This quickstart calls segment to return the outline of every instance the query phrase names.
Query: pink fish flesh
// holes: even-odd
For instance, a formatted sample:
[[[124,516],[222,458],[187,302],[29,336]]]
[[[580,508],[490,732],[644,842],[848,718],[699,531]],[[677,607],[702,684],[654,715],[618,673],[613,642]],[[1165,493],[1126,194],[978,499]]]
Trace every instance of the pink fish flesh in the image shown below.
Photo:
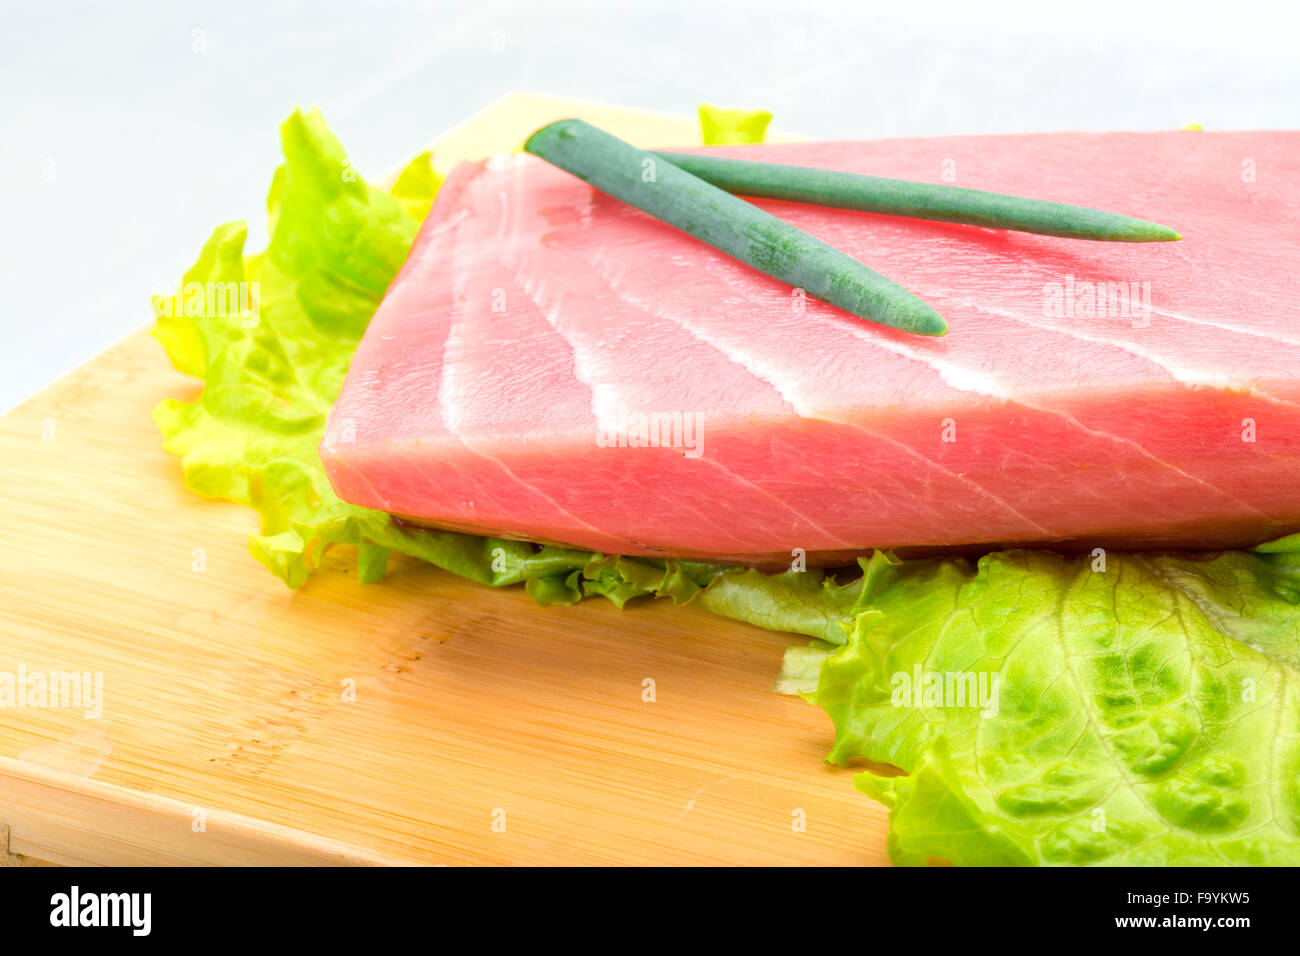
[[[345,500],[433,526],[637,555],[668,555],[768,564],[802,553],[822,563],[873,549],[1035,544],[1215,548],[1250,544],[1300,529],[1300,132],[1165,132],[960,137],[723,148],[716,154],[959,185],[1092,206],[1161,222],[1182,232],[1181,243],[1126,244],[1080,241],[769,201],[758,204],[878,270],[932,303],[951,325],[943,339],[913,336],[865,322],[788,287],[527,155],[462,164],[453,171],[356,353],[319,451],[336,492]]]

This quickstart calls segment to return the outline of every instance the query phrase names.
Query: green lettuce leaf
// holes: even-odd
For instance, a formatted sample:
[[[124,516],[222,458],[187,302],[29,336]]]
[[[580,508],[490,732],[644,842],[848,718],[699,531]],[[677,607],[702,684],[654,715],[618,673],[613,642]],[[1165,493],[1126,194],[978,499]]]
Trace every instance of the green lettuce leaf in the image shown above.
[[[706,104],[700,104],[698,111],[704,145],[751,144],[762,143],[773,115],[764,110],[749,111],[737,109],[724,109]]]
[[[845,642],[790,650],[782,680],[828,712],[837,730],[829,761],[842,764],[857,758],[900,768],[907,777],[865,771],[854,778],[858,788],[891,808],[888,848],[894,863],[1171,865],[1300,864],[1300,548],[1230,553],[1215,556],[1121,555],[1067,559],[1045,551],[996,552],[978,560],[895,561],[877,555],[878,579],[862,593]],[[816,689],[805,691],[815,671]]]
[[[246,227],[240,222],[218,226],[174,296],[155,298],[155,335],[176,368],[206,381],[198,402],[164,401],[154,412],[167,449],[181,456],[186,485],[202,495],[247,503],[260,515],[260,532],[250,538],[250,553],[291,587],[302,586],[331,546],[356,545],[360,578],[371,581],[381,578],[392,550],[423,559],[486,584],[510,584],[585,567],[591,555],[473,536],[405,528],[384,514],[346,504],[334,495],[316,453],[326,420],[356,346],[387,285],[401,265],[440,183],[425,152],[398,175],[392,194],[364,182],[318,113],[299,111],[283,124],[281,134],[286,163],[276,172],[268,201],[271,243],[261,255],[245,254]]]
[[[432,163],[432,152],[426,151],[415,158],[401,171],[390,192],[401,201],[408,214],[417,221],[422,221],[428,214],[443,180],[436,172]]]

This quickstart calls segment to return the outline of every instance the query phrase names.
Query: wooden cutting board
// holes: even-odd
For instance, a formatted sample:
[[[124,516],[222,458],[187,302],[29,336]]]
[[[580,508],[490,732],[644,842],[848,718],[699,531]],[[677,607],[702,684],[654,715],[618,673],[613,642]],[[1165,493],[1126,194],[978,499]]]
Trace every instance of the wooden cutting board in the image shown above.
[[[521,590],[492,590],[398,557],[382,584],[358,584],[352,554],[340,548],[303,590],[290,591],[251,558],[245,544],[256,518],[244,507],[201,499],[183,487],[178,460],[163,451],[149,412],[164,397],[193,398],[197,384],[171,369],[157,345],[140,330],[0,419],[0,674],[74,672],[102,675],[102,715],[73,707],[0,707],[0,859],[104,864],[387,863],[454,864],[883,864],[886,811],[851,788],[851,772],[824,765],[832,728],[820,710],[769,690],[789,638],[661,602],[618,609],[597,599],[572,608],[537,608]],[[496,103],[434,144],[437,165],[515,148],[532,129],[563,114],[580,116],[648,146],[698,142],[695,120],[518,93]]]

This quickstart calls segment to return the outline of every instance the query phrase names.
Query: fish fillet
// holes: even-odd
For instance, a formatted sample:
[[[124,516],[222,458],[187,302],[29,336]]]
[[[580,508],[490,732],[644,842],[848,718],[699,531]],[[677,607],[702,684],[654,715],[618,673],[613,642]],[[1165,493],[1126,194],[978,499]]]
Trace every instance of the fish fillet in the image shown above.
[[[769,201],[758,205],[877,269],[930,302],[951,325],[943,339],[913,336],[865,322],[777,282],[528,155],[461,164],[453,171],[358,349],[319,451],[339,497],[422,524],[621,553],[778,563],[799,552],[822,564],[875,548],[919,549],[1032,544],[1134,548],[1243,546],[1300,529],[1300,136],[1298,132],[1166,132],[959,137],[719,148],[714,154],[959,185],[1098,207],[1171,225],[1185,237],[1178,243],[1125,244],[1079,241]]]

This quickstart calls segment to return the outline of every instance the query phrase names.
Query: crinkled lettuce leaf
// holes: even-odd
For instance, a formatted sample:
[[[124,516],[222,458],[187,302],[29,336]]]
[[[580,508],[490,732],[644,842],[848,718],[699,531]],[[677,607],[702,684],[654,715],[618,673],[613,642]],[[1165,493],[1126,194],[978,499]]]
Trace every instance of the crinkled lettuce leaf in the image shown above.
[[[431,151],[426,151],[414,159],[402,170],[391,189],[391,193],[401,201],[408,214],[417,221],[423,221],[429,212],[442,180],[433,167]]]
[[[912,865],[943,861],[960,865],[1061,864],[1155,865],[1300,865],[1300,544],[1292,538],[1290,547],[1199,556],[1121,554],[1069,559],[1044,551],[1001,552],[969,560],[898,561],[876,554],[874,583],[863,591],[843,642],[790,650],[780,684],[799,691],[829,714],[837,731],[829,761],[842,765],[856,758],[900,768],[907,776],[885,776],[870,769],[855,776],[856,787],[890,807],[889,852],[894,863]]]
[[[704,145],[754,144],[763,142],[772,114],[764,110],[724,109],[706,104],[700,104],[698,111]]]
[[[440,183],[427,153],[416,158],[399,176],[391,193],[364,182],[318,112],[296,112],[280,130],[286,162],[276,172],[268,201],[271,241],[264,253],[247,255],[243,223],[218,226],[174,296],[155,299],[155,334],[177,369],[205,380],[198,402],[165,401],[154,412],[167,449],[181,456],[186,484],[202,495],[245,503],[258,511],[261,528],[250,540],[251,554],[293,588],[303,584],[329,548],[338,544],[356,545],[361,579],[382,578],[390,551],[412,555],[487,584],[506,584],[585,567],[590,555],[472,536],[404,528],[386,515],[350,505],[334,496],[316,452],[329,410],[340,389],[349,362],[375,308],[406,255]],[[253,309],[242,312],[205,302],[204,290],[247,283]]]

